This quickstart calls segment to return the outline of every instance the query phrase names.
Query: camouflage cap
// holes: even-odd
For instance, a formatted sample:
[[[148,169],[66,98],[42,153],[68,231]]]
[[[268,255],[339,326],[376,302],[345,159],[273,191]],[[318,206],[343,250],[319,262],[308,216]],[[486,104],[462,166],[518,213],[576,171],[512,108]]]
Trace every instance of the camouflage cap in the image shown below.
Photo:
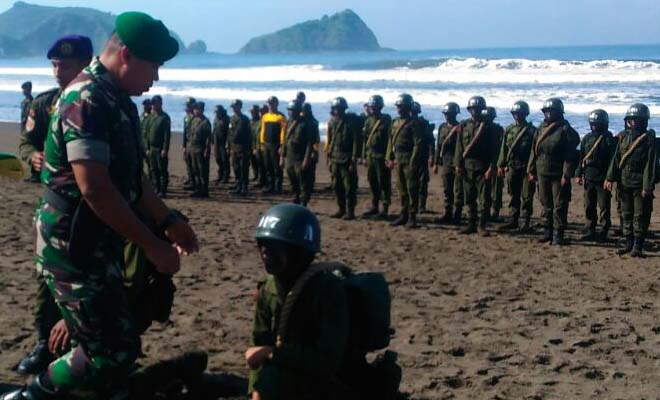
[[[134,55],[143,60],[161,64],[173,58],[179,52],[179,45],[176,39],[171,36],[167,27],[159,20],[157,20],[145,13],[139,12],[126,12],[117,16],[115,23],[115,30],[119,38],[122,42]]]
[[[47,59],[54,59],[73,58],[85,60],[86,59],[91,59],[93,55],[93,45],[89,37],[78,35],[68,35],[60,38],[52,44],[47,53]]]

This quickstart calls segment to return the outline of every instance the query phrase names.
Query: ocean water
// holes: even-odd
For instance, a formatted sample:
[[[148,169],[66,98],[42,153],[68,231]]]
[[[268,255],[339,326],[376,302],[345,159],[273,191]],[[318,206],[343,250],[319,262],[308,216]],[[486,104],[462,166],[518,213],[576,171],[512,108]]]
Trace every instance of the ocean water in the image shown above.
[[[512,103],[520,99],[526,100],[532,108],[531,120],[538,123],[542,118],[540,108],[545,98],[558,96],[564,100],[567,118],[582,135],[588,131],[588,112],[601,107],[610,113],[611,131],[622,129],[624,112],[632,103],[643,102],[650,106],[652,113],[660,112],[660,45],[639,46],[607,46],[398,51],[370,53],[332,53],[309,55],[233,55],[213,54],[177,57],[161,69],[160,79],[146,96],[163,95],[165,111],[172,117],[174,130],[181,130],[184,98],[190,96],[206,102],[209,118],[213,105],[222,104],[227,108],[233,98],[243,99],[245,105],[263,104],[270,95],[279,96],[282,110],[299,89],[305,92],[323,129],[329,114],[329,103],[335,96],[345,96],[353,112],[361,112],[361,105],[373,94],[382,94],[386,103],[386,112],[395,113],[392,105],[399,93],[409,92],[422,106],[425,117],[435,123],[442,121],[441,106],[452,100],[462,106],[461,118],[469,117],[464,106],[472,95],[482,95],[498,112],[498,122],[505,126],[512,122],[509,110]],[[55,85],[47,59],[1,59],[0,64],[0,121],[19,121],[20,85],[24,80],[32,80],[35,94]],[[658,127],[659,123],[653,119],[650,125]]]

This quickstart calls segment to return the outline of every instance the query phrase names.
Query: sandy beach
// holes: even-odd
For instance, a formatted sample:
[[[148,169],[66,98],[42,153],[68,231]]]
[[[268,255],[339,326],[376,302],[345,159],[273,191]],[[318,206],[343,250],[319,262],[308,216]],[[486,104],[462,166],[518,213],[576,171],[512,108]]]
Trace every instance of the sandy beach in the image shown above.
[[[318,259],[343,261],[357,270],[384,271],[393,295],[393,327],[397,330],[390,349],[399,352],[399,361],[405,372],[401,389],[415,399],[660,399],[660,350],[660,239],[649,239],[644,260],[614,255],[619,237],[607,244],[578,243],[583,223],[582,187],[574,187],[569,216],[571,246],[561,247],[536,244],[536,235],[522,236],[495,234],[488,238],[458,235],[458,227],[432,224],[442,207],[440,177],[434,176],[430,186],[429,206],[436,214],[421,215],[422,228],[415,230],[389,227],[383,222],[359,220],[348,222],[328,218],[337,209],[331,192],[315,193],[309,207],[318,214],[322,225],[323,250]],[[210,199],[191,199],[180,189],[185,169],[179,152],[181,135],[175,135],[170,156],[171,195],[167,203],[187,214],[201,241],[201,252],[183,259],[181,272],[174,278],[178,289],[170,324],[153,326],[143,338],[144,364],[193,348],[209,352],[209,371],[248,374],[242,354],[250,342],[256,284],[265,277],[252,236],[259,214],[275,203],[288,200],[288,196],[264,196],[256,192],[244,199],[228,195],[229,186],[213,186]],[[0,179],[0,382],[22,384],[26,379],[10,370],[34,345],[31,308],[35,287],[31,220],[41,189],[39,185]],[[19,126],[0,122],[0,151],[16,152]],[[368,184],[361,169],[358,214],[365,210],[368,202]],[[318,170],[317,188],[324,188],[330,179],[322,161]],[[651,230],[660,228],[657,211],[652,218]],[[398,196],[393,199],[393,213],[398,211]],[[535,201],[535,216],[540,215],[540,204]]]

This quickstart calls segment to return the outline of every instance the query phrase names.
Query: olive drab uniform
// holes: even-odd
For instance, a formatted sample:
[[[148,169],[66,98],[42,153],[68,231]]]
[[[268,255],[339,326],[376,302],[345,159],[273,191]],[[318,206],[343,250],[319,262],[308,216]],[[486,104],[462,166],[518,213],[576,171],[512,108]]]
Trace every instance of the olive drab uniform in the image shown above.
[[[399,117],[393,121],[386,155],[386,159],[390,161],[394,161],[396,165],[397,185],[401,203],[401,215],[414,217],[417,213],[417,209],[419,202],[419,179],[422,149],[426,142],[425,132],[422,126],[416,121],[410,117]]]
[[[184,150],[184,161],[186,166],[186,170],[188,179],[188,183],[192,184],[193,180],[193,171],[192,159],[191,155],[189,151],[189,133],[190,123],[193,117],[191,113],[186,112],[183,122],[183,131],[182,146]]]
[[[152,181],[157,192],[161,194],[166,194],[169,183],[168,157],[171,135],[171,120],[167,113],[153,110],[150,115],[145,129],[147,134],[146,150],[148,155]]]
[[[212,132],[213,154],[214,154],[217,167],[217,182],[227,183],[230,175],[230,161],[229,154],[227,150],[227,142],[229,127],[229,117],[225,114],[218,116],[217,114],[213,121]]]
[[[199,117],[193,117],[190,122],[188,144],[193,166],[193,182],[195,193],[204,196],[208,196],[210,158],[211,148],[213,144],[213,134],[211,124],[207,117],[203,115]],[[217,141],[215,144],[217,150]]]
[[[538,179],[539,198],[543,208],[542,222],[547,232],[554,230],[561,236],[565,231],[567,224],[568,209],[571,198],[571,182],[577,163],[577,148],[580,142],[580,138],[578,134],[566,120],[560,120],[553,123],[542,122],[535,135],[532,147],[532,151],[528,165],[528,173]],[[562,176],[566,179],[565,186],[561,185]]]
[[[230,149],[232,166],[236,180],[236,189],[240,192],[247,192],[249,181],[249,171],[251,148],[251,126],[249,118],[243,114],[236,114],[231,117],[229,124],[228,140]]]
[[[319,122],[312,116],[306,115],[305,117],[308,128],[311,132],[312,137],[314,138],[313,142],[311,158],[310,173],[310,183],[312,192],[314,191],[314,187],[316,180],[316,171],[320,156],[319,157],[320,145],[320,137]]]
[[[316,139],[307,119],[299,116],[297,118],[289,120],[287,124],[285,141],[282,154],[285,160],[285,168],[294,196],[293,202],[297,204],[307,205],[310,199],[312,190],[312,165],[313,147]]]
[[[446,216],[453,215],[454,221],[459,222],[461,217],[464,201],[463,179],[456,176],[455,152],[457,140],[460,136],[461,129],[461,125],[458,121],[454,126],[446,122],[441,124],[438,130],[438,137],[435,156],[435,164],[439,167],[443,188],[444,207]]]
[[[392,120],[389,114],[382,114],[378,116],[372,115],[367,118],[363,127],[364,147],[362,158],[367,161],[367,178],[370,186],[372,206],[376,211],[381,200],[386,211],[391,203],[392,188],[391,187],[391,170],[385,165],[385,158],[391,130]]]
[[[486,180],[484,176],[488,169],[491,169],[492,173],[496,173],[498,135],[493,124],[487,121],[470,119],[463,121],[456,146],[454,164],[462,170],[462,176],[465,201],[469,209],[469,225],[475,228],[478,220],[480,227],[484,229],[489,216],[488,208],[491,203],[492,189],[491,180]]]
[[[503,206],[503,200],[504,178],[499,176],[494,172],[491,179],[492,195],[491,194],[492,202],[491,207],[489,207],[489,213],[492,207],[492,217],[499,218],[500,211]],[[504,136],[504,129],[501,125],[497,123],[493,123],[494,129],[496,133],[497,141],[496,143],[498,151],[496,154],[499,155],[499,150],[502,144]]]
[[[55,103],[62,91],[58,88],[54,88],[38,95],[31,103],[26,120],[25,127],[21,132],[21,136],[19,146],[19,152],[21,159],[31,166],[31,162],[32,155],[36,152],[43,152],[46,139],[46,135],[49,127],[50,118],[54,110]],[[33,182],[40,182],[40,172],[31,167]]]
[[[257,183],[257,187],[262,187],[266,185],[266,173],[264,161],[264,155],[259,142],[261,126],[261,119],[251,119],[252,150],[256,159],[256,165],[255,176],[258,176]]]
[[[48,369],[50,382],[69,397],[80,392],[93,393],[93,398],[105,398],[112,387],[123,384],[116,377],[126,375],[140,352],[140,339],[129,310],[121,273],[124,239],[99,220],[84,202],[73,173],[71,162],[89,160],[106,165],[113,184],[129,205],[135,205],[141,196],[143,170],[141,140],[138,111],[128,94],[121,90],[98,59],[94,59],[71,83],[59,99],[57,111],[50,124],[45,149],[45,161],[48,165],[42,175],[45,191],[42,201],[36,212],[36,260],[38,270],[42,273],[67,325],[74,345],[70,352],[51,363]]]
[[[360,135],[357,131],[357,125],[353,119],[355,116],[351,114],[345,114],[342,116],[333,116],[328,123],[328,136],[330,137],[329,154],[331,162],[331,168],[337,204],[341,212],[348,210],[350,216],[354,211],[357,199],[357,187],[358,185],[356,160],[361,156],[360,139]]]
[[[420,150],[421,154],[420,157],[419,188],[419,200],[418,211],[422,212],[426,212],[426,207],[428,195],[428,188],[430,180],[429,160],[435,152],[435,139],[433,133],[435,129],[435,124],[430,124],[428,120],[421,116],[418,117],[418,122],[421,126],[421,128],[425,134],[425,141]]]
[[[32,95],[24,97],[20,104],[21,111],[20,122],[20,130],[21,134],[24,131],[27,120],[29,113],[32,101],[33,101],[33,97],[31,96]]]
[[[279,166],[280,152],[280,146],[285,142],[286,123],[286,119],[280,112],[268,112],[261,117],[260,142],[264,157],[264,162],[266,169],[268,180],[268,191],[281,192],[283,176],[283,169]]]
[[[505,177],[506,181],[508,194],[510,195],[509,208],[509,216],[513,222],[517,225],[522,212],[522,216],[525,222],[524,226],[529,227],[529,222],[533,214],[533,208],[534,196],[536,189],[536,184],[528,180],[527,168],[532,150],[533,141],[537,130],[531,122],[527,122],[520,126],[515,123],[511,124],[506,128],[500,149],[498,160],[498,168],[506,168],[506,173]]]
[[[249,392],[258,391],[262,399],[300,400],[307,399],[338,399],[343,398],[333,379],[337,376],[343,361],[346,350],[349,332],[349,309],[346,291],[339,277],[325,271],[311,278],[297,300],[288,319],[285,342],[278,344],[278,327],[287,290],[271,276],[259,286],[252,336],[253,346],[275,346],[272,358],[259,369],[250,371],[249,384]]]
[[[595,233],[596,227],[600,220],[602,230],[601,234],[605,237],[611,226],[611,193],[603,188],[609,166],[617,146],[617,142],[612,133],[608,131],[602,132],[591,132],[583,137],[579,149],[578,166],[575,173],[575,177],[584,177],[584,205],[586,222],[585,227],[588,232]],[[597,215],[597,204],[600,211]]]
[[[607,181],[616,182],[621,202],[623,218],[623,232],[625,237],[632,237],[643,242],[647,234],[653,205],[655,182],[658,172],[658,158],[655,131],[649,129],[645,132],[640,132],[629,129],[620,132],[620,138],[610,164],[607,174]],[[650,193],[650,195],[643,196],[642,191]]]
[[[147,156],[148,136],[148,126],[150,119],[151,113],[147,112],[143,112],[140,117],[140,129],[142,137],[142,141],[144,154],[144,160],[146,167],[146,173],[149,177],[151,182],[154,181],[151,168],[149,157]]]

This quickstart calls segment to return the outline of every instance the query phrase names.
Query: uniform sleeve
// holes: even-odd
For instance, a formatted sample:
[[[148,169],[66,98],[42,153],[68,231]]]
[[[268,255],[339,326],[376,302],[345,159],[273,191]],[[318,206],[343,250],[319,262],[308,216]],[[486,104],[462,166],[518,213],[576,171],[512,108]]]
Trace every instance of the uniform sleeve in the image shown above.
[[[647,133],[648,140],[651,142],[649,146],[647,161],[645,166],[643,178],[643,190],[649,192],[654,192],[655,180],[656,175],[658,172],[658,155],[657,150],[656,135],[654,131],[650,130]]]
[[[386,160],[392,161],[395,158],[393,149],[394,147],[394,142],[393,144],[394,137],[394,133],[395,125],[394,121],[390,126],[389,138],[387,142],[386,155]]]
[[[26,124],[20,135],[20,140],[18,148],[21,159],[31,165],[31,159],[33,154],[39,150],[37,143],[39,139],[39,134],[38,136],[39,129],[48,129],[40,122],[39,113],[39,109],[43,100],[41,98],[37,98],[29,104],[27,115]],[[45,140],[45,134],[44,137],[42,141]]]
[[[364,125],[363,123],[362,131],[362,135],[364,138],[362,147],[361,152],[361,158],[366,159],[367,155],[367,142],[369,138],[370,132],[371,127],[367,124],[367,120],[366,119]]]
[[[169,152],[170,143],[171,139],[171,120],[169,116],[166,116],[164,123],[164,138],[163,149],[165,153]]]
[[[286,135],[286,131],[287,121],[285,117],[281,115],[279,116],[280,130],[280,144],[284,144],[285,143]]]
[[[259,139],[259,144],[264,144],[265,142],[265,126],[266,122],[265,119],[266,115],[265,115],[261,118],[260,122]]]
[[[417,121],[413,121],[412,125],[413,133],[413,149],[410,160],[410,166],[418,166],[421,160],[422,147],[426,145],[426,125],[419,120]]]
[[[354,162],[361,157],[363,144],[360,122],[359,121],[359,117],[355,117],[350,120],[349,127],[353,141],[351,156],[351,162]]]
[[[110,148],[109,144],[111,132],[107,128],[111,126],[108,115],[111,108],[103,98],[95,92],[87,93],[86,99],[81,99],[81,94],[87,90],[83,88],[80,92],[67,94],[67,103],[60,106],[60,117],[69,162],[84,161],[94,161],[106,165],[110,165]]]
[[[613,155],[611,159],[607,173],[606,180],[613,182],[620,182],[620,171],[619,166],[621,154],[620,150],[622,138],[618,138],[616,146]]]
[[[536,166],[536,158],[535,149],[541,130],[539,127],[534,133],[533,139],[532,141],[532,145],[530,149],[530,155],[527,168],[527,173],[536,176],[537,171]]]
[[[326,140],[324,144],[324,151],[327,153],[331,152],[330,151],[330,147],[332,139],[332,121],[328,121],[326,125]]]
[[[489,148],[490,152],[489,157],[489,162],[490,166],[494,171],[497,167],[497,158],[499,154],[499,149],[501,144],[500,139],[502,136],[500,131],[496,125],[491,125],[491,130],[490,128],[491,133],[490,137],[491,142]]]
[[[581,140],[580,145],[580,147],[578,153],[578,165],[575,171],[575,177],[579,177],[583,176],[584,172],[583,164],[582,159],[583,161],[587,151],[586,150],[586,142],[587,136],[586,136]]]
[[[464,164],[463,151],[464,151],[462,138],[464,131],[461,129],[458,134],[456,138],[455,152],[454,157],[454,163],[457,167],[462,168],[464,168]]]
[[[566,145],[565,150],[566,157],[564,161],[563,172],[563,176],[568,179],[573,178],[578,162],[578,149],[577,149],[580,144],[580,139],[579,135],[573,128],[569,126],[567,130]]]

